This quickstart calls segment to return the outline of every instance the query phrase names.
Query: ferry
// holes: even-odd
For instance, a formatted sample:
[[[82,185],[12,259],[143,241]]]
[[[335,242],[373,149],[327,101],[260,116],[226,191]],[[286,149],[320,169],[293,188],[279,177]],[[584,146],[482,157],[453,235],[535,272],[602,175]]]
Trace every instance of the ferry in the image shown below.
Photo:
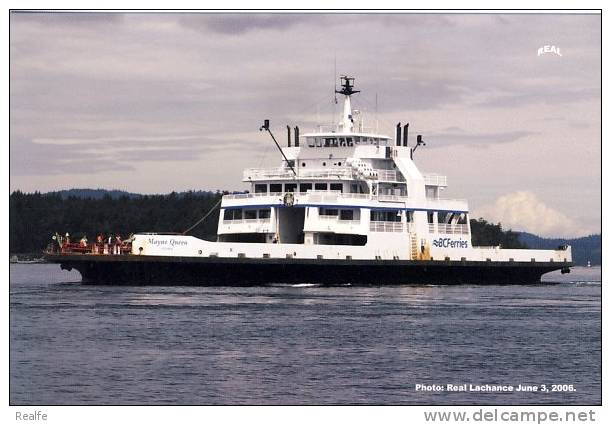
[[[426,143],[418,134],[415,143],[408,143],[408,125],[397,124],[394,138],[365,127],[362,114],[352,109],[351,99],[356,93],[353,77],[342,76],[336,94],[343,96],[343,109],[336,125],[329,128],[321,127],[300,135],[299,128],[287,126],[287,146],[279,146],[267,119],[259,130],[269,134],[283,158],[275,168],[246,168],[242,176],[249,189],[243,193],[226,194],[221,198],[217,240],[210,241],[183,234],[139,233],[113,247],[113,241],[79,244],[54,243],[45,254],[46,261],[60,264],[62,269],[79,271],[84,282],[109,283],[230,285],[284,284],[308,283],[334,285],[357,284],[379,285],[400,284],[538,284],[542,274],[556,270],[568,273],[572,265],[571,246],[562,246],[554,250],[506,249],[499,246],[472,246],[469,207],[466,200],[442,198],[442,193],[448,184],[447,176],[421,172],[414,159],[416,150]]]

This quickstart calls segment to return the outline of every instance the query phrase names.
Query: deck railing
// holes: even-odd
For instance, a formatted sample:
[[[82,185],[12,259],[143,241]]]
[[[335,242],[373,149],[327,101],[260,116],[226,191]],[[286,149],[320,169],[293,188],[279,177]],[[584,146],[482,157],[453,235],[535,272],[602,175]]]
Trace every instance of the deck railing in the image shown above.
[[[447,176],[437,174],[429,173],[427,174],[423,174],[425,185],[447,187]]]
[[[370,231],[375,232],[404,232],[404,223],[400,222],[376,221],[370,221]]]
[[[243,181],[253,181],[272,179],[292,179],[297,177],[300,179],[311,179],[315,180],[320,179],[346,179],[350,180],[355,179],[367,179],[391,182],[403,182],[406,180],[398,170],[370,169],[370,174],[361,172],[356,168],[349,166],[336,166],[325,169],[320,169],[296,168],[297,176],[294,175],[291,169],[287,168],[250,168],[244,170],[243,177]],[[333,159],[339,161],[344,162],[346,159]]]
[[[406,196],[380,194],[376,195],[357,193],[343,193],[339,191],[309,190],[306,193],[292,192],[297,200],[304,202],[310,202],[333,201],[343,199],[354,199],[375,200],[391,202],[407,202],[412,199]],[[284,192],[275,192],[271,193],[244,193],[224,195],[223,199],[227,200],[244,199],[248,199],[258,197],[272,197],[281,200],[285,194]],[[428,207],[433,209],[438,208],[443,210],[448,207],[443,203],[450,202],[457,202],[466,203],[466,200],[462,199],[436,198],[435,199],[427,198],[426,202]]]
[[[405,180],[401,173],[395,170],[374,169],[375,172],[379,181],[392,182],[404,182]]]
[[[437,229],[435,229],[435,223],[429,223],[429,233],[435,233],[435,232],[443,234],[468,234],[468,224],[459,224],[441,223],[437,223]]]

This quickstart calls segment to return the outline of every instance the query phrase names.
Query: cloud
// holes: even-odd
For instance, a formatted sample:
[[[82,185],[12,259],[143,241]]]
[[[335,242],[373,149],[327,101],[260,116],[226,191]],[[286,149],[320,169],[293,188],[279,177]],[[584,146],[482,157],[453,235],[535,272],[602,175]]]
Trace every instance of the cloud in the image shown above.
[[[84,139],[86,138],[36,138],[32,140],[15,140],[10,146],[10,157],[12,174],[16,176],[76,174],[87,174],[114,171],[135,171],[134,163],[147,162],[168,163],[168,158],[177,162],[197,160],[206,154],[222,149],[231,149],[243,147],[239,141],[213,142],[201,137],[180,135],[163,137],[113,137]]]
[[[179,22],[186,27],[198,30],[208,30],[222,34],[231,34],[238,35],[252,31],[259,30],[284,30],[305,21],[310,20],[312,15],[300,14],[237,14],[207,14],[193,15],[189,16],[185,15],[180,18]]]
[[[524,231],[546,237],[577,237],[591,234],[597,232],[594,228],[583,223],[579,223],[560,212],[544,204],[534,193],[527,191],[519,191],[499,197],[493,204],[481,207],[474,211],[473,217],[481,217],[493,223],[500,222],[505,229],[511,229],[515,231]]]
[[[530,131],[513,131],[490,133],[467,133],[454,126],[450,131],[442,133],[431,133],[425,136],[425,141],[429,139],[431,148],[442,147],[449,145],[464,145],[468,147],[488,147],[494,144],[514,142],[525,137],[536,134]]]

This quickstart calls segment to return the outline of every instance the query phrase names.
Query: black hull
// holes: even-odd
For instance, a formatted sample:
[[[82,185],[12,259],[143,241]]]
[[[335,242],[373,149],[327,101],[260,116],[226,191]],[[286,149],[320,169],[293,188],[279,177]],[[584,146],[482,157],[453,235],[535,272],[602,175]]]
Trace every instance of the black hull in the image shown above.
[[[209,258],[95,255],[46,255],[47,261],[60,264],[63,269],[80,271],[83,282],[105,284],[178,285],[184,284],[195,285],[239,286],[275,283],[314,283],[332,285],[349,284],[366,285],[413,284],[533,284],[540,283],[541,274],[560,269],[567,272],[572,263],[537,262],[491,262],[459,261],[337,260]]]

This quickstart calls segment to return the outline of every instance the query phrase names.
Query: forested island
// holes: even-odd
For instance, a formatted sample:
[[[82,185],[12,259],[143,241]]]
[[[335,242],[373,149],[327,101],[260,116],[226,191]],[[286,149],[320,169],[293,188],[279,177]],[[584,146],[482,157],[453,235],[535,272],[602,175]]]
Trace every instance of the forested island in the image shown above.
[[[11,192],[9,206],[9,250],[12,255],[17,254],[39,256],[41,252],[51,241],[51,236],[56,232],[63,233],[70,232],[73,239],[79,239],[85,234],[90,240],[99,234],[118,234],[125,237],[132,233],[156,231],[182,233],[195,223],[218,203],[224,192],[191,191],[158,195],[144,195],[114,190],[94,189],[73,189],[64,191],[44,193],[24,193],[19,191]],[[500,223],[494,224],[481,218],[470,220],[473,246],[501,246],[505,248],[521,248],[554,249],[559,245],[568,244],[572,246],[574,263],[585,266],[589,260],[593,266],[601,263],[601,235],[595,235],[574,239],[547,239],[526,233],[504,230]],[[218,205],[215,212],[188,234],[204,239],[215,240],[218,221]]]

